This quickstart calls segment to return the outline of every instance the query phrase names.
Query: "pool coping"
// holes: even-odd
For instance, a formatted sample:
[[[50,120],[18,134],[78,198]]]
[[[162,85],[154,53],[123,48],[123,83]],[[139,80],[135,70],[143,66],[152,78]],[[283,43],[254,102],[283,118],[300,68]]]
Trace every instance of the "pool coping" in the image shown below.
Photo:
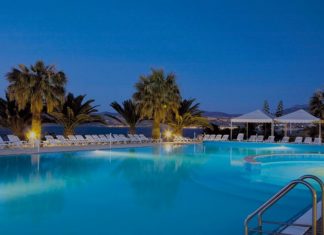
[[[81,151],[98,150],[107,150],[111,149],[130,148],[151,147],[163,145],[174,144],[179,144],[184,145],[201,143],[199,142],[180,143],[168,142],[165,142],[161,143],[147,143],[125,144],[114,144],[110,146],[108,145],[87,145],[83,146],[81,145],[69,146],[65,146],[41,147],[38,152],[38,148],[31,148],[25,147],[21,148],[3,149],[0,150],[0,157],[19,155],[23,155],[40,154],[46,153],[67,152]]]
[[[291,225],[287,227],[280,231],[280,233],[287,234],[302,235],[306,234],[309,230],[309,228],[308,227],[304,227]],[[312,208],[311,208],[295,220],[294,221],[293,223],[298,224],[306,224],[311,226],[312,224]],[[320,220],[322,215],[321,211],[321,207],[322,203],[321,201],[317,203],[317,219]]]

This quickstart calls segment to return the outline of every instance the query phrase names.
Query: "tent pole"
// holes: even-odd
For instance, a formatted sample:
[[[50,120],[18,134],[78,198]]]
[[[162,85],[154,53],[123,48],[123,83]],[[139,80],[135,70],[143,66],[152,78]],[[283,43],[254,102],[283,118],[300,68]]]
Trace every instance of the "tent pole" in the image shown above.
[[[319,122],[319,134],[320,144],[321,142],[321,119]]]
[[[288,135],[287,131],[288,133],[288,123],[286,123],[285,126],[285,130],[283,131],[286,133],[284,133],[286,137]]]
[[[271,136],[274,136],[274,122],[271,122]]]
[[[230,127],[230,140],[232,140],[232,122],[231,120]]]

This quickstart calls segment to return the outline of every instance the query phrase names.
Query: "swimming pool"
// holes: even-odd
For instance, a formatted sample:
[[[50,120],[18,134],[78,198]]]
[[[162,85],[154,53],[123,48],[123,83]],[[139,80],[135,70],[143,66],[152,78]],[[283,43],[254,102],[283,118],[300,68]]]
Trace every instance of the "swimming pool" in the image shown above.
[[[0,234],[97,234],[214,234],[227,235],[243,234],[243,222],[244,218],[289,181],[303,174],[314,174],[324,179],[324,161],[299,161],[265,162],[258,171],[248,169],[244,163],[244,157],[252,155],[278,153],[324,153],[324,147],[318,146],[239,143],[211,142],[202,144],[178,146],[166,145],[151,147],[75,152],[34,155],[0,157]],[[309,205],[306,199],[309,193],[301,189],[294,192],[285,200],[272,210],[269,216],[273,215],[284,219],[290,217]]]

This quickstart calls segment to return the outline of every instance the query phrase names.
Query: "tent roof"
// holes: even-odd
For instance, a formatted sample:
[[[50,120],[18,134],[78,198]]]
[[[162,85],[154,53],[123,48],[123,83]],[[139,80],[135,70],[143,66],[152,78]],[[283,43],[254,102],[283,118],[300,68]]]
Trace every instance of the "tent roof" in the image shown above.
[[[242,115],[238,117],[234,118],[231,119],[231,122],[251,123],[269,123],[273,122],[273,118],[266,114],[260,110],[255,110],[255,111]]]
[[[320,120],[320,119],[310,114],[304,110],[302,109],[296,111],[280,117],[275,119],[275,121],[283,123],[308,123],[319,122]]]

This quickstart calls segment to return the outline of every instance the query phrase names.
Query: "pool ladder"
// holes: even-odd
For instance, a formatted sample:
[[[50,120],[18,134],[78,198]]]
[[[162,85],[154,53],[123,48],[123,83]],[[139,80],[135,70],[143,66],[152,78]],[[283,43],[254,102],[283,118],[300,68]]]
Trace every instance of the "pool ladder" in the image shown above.
[[[263,224],[267,224],[280,225],[285,228],[289,227],[287,226],[307,227],[312,230],[311,235],[323,234],[324,228],[324,219],[323,215],[324,209],[324,185],[322,180],[317,177],[313,175],[304,175],[297,179],[292,181],[284,187],[277,193],[252,213],[245,219],[244,224],[245,235],[254,234],[280,234],[284,235],[285,234],[278,231],[265,231],[263,228]],[[302,185],[306,187],[310,191],[312,198],[312,224],[300,224],[283,222],[269,221],[263,220],[262,215],[269,209],[289,192],[294,189],[298,185]],[[317,195],[316,191],[313,186],[308,180],[313,180],[319,184],[321,192],[321,215],[320,226],[318,226],[317,215]],[[249,224],[252,219],[256,217],[257,215],[258,224],[256,228],[250,228]],[[318,233],[319,227],[321,227],[322,231],[321,233]]]

